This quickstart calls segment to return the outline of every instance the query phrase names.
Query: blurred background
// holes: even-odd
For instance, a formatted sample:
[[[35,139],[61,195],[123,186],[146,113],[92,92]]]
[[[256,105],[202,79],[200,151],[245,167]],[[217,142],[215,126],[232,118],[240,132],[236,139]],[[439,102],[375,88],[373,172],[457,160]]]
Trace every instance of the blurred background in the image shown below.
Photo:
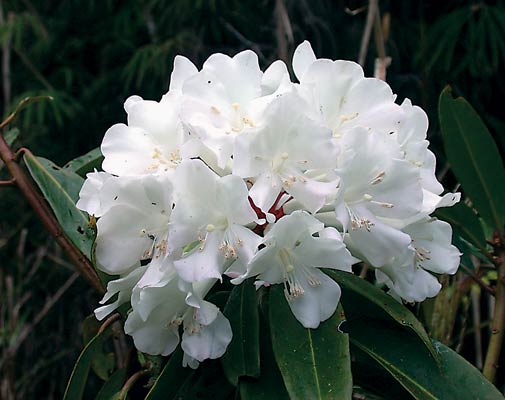
[[[98,146],[107,128],[115,123],[126,121],[122,102],[133,93],[157,101],[167,91],[174,55],[181,54],[189,58],[199,67],[211,53],[221,52],[231,55],[248,48],[258,53],[262,69],[278,58],[289,61],[296,46],[303,40],[310,40],[318,57],[354,60],[362,59],[366,76],[374,76],[374,60],[383,50],[391,60],[386,79],[401,102],[407,97],[427,111],[430,121],[429,138],[439,163],[438,173],[448,191],[454,189],[455,179],[448,173],[438,130],[437,106],[439,93],[446,84],[451,84],[455,93],[464,96],[477,110],[493,134],[501,151],[505,152],[505,116],[502,99],[505,89],[505,6],[503,1],[397,1],[379,1],[384,49],[375,42],[373,31],[368,48],[362,48],[361,43],[366,22],[368,1],[308,0],[57,0],[0,0],[1,93],[0,109],[4,117],[26,96],[52,96],[54,101],[39,101],[28,106],[11,125],[21,131],[14,147],[25,146],[60,165]],[[96,306],[99,296],[77,275],[16,190],[0,187],[0,399],[60,399],[73,365],[83,345],[81,322]],[[432,336],[456,349],[473,364],[480,368],[489,330],[489,309],[493,298],[470,280],[463,269],[457,276],[443,279],[445,287],[439,298],[411,308],[421,319]],[[478,262],[468,257],[467,263]]]

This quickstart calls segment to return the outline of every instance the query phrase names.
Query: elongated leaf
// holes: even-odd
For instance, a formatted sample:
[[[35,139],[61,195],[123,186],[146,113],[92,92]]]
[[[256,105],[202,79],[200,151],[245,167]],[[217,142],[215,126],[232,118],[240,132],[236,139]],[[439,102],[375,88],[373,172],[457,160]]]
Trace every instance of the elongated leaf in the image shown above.
[[[408,391],[385,369],[370,356],[351,343],[352,367],[353,378],[354,384],[385,398],[386,399],[399,399],[406,400],[412,398]]]
[[[458,399],[490,400],[499,399],[504,399],[495,386],[490,383],[475,367],[454,351],[440,342],[433,341],[435,347],[440,355],[445,379],[444,381],[449,381],[454,388]]]
[[[73,171],[61,169],[50,161],[40,157],[36,157],[25,153],[24,160],[34,180],[35,181],[54,212],[65,233],[69,238],[81,251],[85,255],[90,259],[94,235],[93,231],[88,226],[88,216],[83,212],[79,210],[75,207],[78,197],[79,192],[84,180]]]
[[[473,367],[447,347],[435,342],[435,346],[442,366],[438,368],[433,358],[424,348],[418,337],[408,330],[385,322],[371,319],[349,320],[349,334],[353,351],[357,348],[372,358],[392,376],[417,400],[459,399],[464,400],[491,400],[503,398],[492,384],[487,381],[478,370]]]
[[[160,397],[164,400],[168,399],[179,400],[207,399],[226,400],[237,391],[235,387],[231,385],[225,377],[219,360],[207,360],[199,366],[190,379],[187,379],[181,387],[177,391],[174,397]]]
[[[110,377],[104,384],[96,396],[95,400],[115,400],[121,390],[124,383],[126,379],[127,374],[127,370],[125,368],[117,370]]]
[[[87,153],[67,163],[63,168],[70,171],[74,172],[84,178],[88,172],[92,172],[95,168],[99,169],[104,158],[99,148],[95,148]]]
[[[67,385],[63,399],[66,400],[78,400],[82,399],[94,355],[98,352],[102,352],[102,348],[104,341],[111,335],[111,329],[110,326],[90,340],[81,353],[74,367]]]
[[[4,138],[5,140],[8,145],[8,146],[12,146],[19,136],[20,132],[18,128],[13,128],[4,133]]]
[[[270,289],[269,306],[269,315],[273,348],[276,361],[291,399],[318,399],[350,399],[352,395],[352,377],[351,372],[348,335],[339,331],[339,326],[344,317],[342,309],[338,308],[334,315],[328,320],[324,322],[316,329],[306,329],[294,317],[285,298],[282,285],[275,285]]]
[[[382,319],[386,321],[393,321],[411,330],[424,344],[436,360],[438,356],[427,334],[422,325],[417,319],[409,310],[383,291],[365,280],[347,272],[331,270],[324,271],[339,284],[342,290],[342,296],[341,301],[343,306],[346,311],[346,316],[348,320],[364,317],[372,317],[376,319]]]
[[[229,319],[233,333],[233,337],[222,360],[221,358],[224,372],[228,380],[236,387],[240,376],[258,377],[260,373],[259,330],[259,321],[258,308],[255,288],[252,281],[248,280],[233,289],[224,310],[224,315]]]
[[[494,226],[502,233],[505,215],[505,170],[496,145],[490,133],[478,115],[469,103],[461,97],[453,99],[450,87],[446,87],[441,93],[439,101],[439,113],[441,128],[445,151],[452,168],[464,191],[469,196],[480,215],[489,225]]]
[[[440,218],[450,223],[464,238],[477,247],[481,249],[486,249],[486,241],[483,229],[476,214],[464,203],[459,203],[451,207],[443,208],[436,211],[436,215]]]
[[[115,358],[114,353],[110,352],[106,353],[102,351],[96,351],[93,355],[91,365],[91,367],[98,377],[105,381],[109,379],[109,375],[114,368],[115,362]],[[85,318],[82,325],[84,344],[87,344],[99,331],[101,324],[96,318],[94,314],[92,314]]]
[[[272,399],[281,400],[288,400],[290,399],[285,387],[282,376],[278,368],[274,357],[269,326],[265,316],[262,314],[260,317],[260,360],[261,368],[260,375],[257,379],[253,378],[245,377],[240,378],[239,384],[240,400],[268,400]]]
[[[188,379],[194,375],[195,371],[188,367],[184,368],[182,366],[183,352],[179,347],[171,356],[169,360],[154,383],[146,397],[145,400],[160,400],[171,399],[175,397],[179,389],[184,383]]]

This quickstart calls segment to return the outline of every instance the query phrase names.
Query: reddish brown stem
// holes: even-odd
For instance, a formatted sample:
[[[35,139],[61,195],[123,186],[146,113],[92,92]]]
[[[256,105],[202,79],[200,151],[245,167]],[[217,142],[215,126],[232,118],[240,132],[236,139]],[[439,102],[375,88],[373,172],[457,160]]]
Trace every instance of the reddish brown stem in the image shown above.
[[[16,163],[16,156],[6,142],[2,134],[0,134],[0,157],[4,163],[12,178],[11,182],[15,184],[29,203],[39,219],[47,230],[55,239],[65,252],[77,270],[100,293],[104,292],[102,285],[91,263],[69,239],[64,233],[57,220],[45,201],[38,193],[22,167]],[[1,125],[2,127],[6,125],[4,121]]]

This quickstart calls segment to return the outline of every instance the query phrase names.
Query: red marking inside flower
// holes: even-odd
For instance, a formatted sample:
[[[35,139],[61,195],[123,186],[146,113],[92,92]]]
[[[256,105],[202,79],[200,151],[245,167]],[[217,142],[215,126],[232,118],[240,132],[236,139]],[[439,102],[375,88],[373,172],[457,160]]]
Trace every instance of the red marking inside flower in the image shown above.
[[[254,229],[252,229],[256,234],[261,235],[263,234],[265,229],[268,224],[266,220],[266,215],[259,207],[255,205],[251,197],[248,197],[251,206],[255,212],[258,218],[265,220],[265,223],[260,225],[256,225]],[[279,208],[278,204],[281,198],[287,192],[283,191],[280,192],[275,201],[271,207],[268,211],[268,213],[274,215],[277,220],[285,215],[282,205]]]

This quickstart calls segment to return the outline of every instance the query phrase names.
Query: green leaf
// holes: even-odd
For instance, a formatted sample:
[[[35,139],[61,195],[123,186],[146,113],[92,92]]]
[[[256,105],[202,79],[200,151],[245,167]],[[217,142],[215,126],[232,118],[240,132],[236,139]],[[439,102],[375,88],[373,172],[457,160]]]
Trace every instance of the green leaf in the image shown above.
[[[120,392],[126,379],[127,373],[126,368],[122,368],[114,372],[110,377],[104,384],[96,396],[95,400],[115,400]]]
[[[353,274],[341,271],[331,270],[325,270],[326,273],[339,284],[342,290],[341,302],[346,312],[346,316],[348,320],[363,317],[372,317],[376,319],[381,319],[389,322],[393,321],[411,330],[424,344],[433,357],[437,360],[437,354],[423,326],[409,310],[382,290],[363,279]]]
[[[354,390],[356,393],[356,385],[374,393],[374,394],[382,396],[386,399],[411,399],[409,392],[385,369],[370,356],[351,343],[352,367],[353,379],[355,386]]]
[[[448,85],[441,93],[439,101],[439,115],[445,151],[453,171],[465,192],[470,199],[482,218],[490,225],[502,232],[505,215],[505,170],[496,145],[490,133],[476,112],[466,100],[460,97],[455,100],[452,96],[451,89]]]
[[[440,342],[433,341],[435,347],[440,355],[444,377],[441,383],[449,381],[454,388],[455,398],[473,400],[490,400],[499,399],[503,400],[502,394],[498,391],[496,387],[489,382],[475,367],[454,351]]]
[[[426,352],[418,337],[408,330],[384,321],[379,321],[368,318],[360,318],[355,320],[349,320],[349,334],[353,353],[358,349],[372,358],[393,377],[417,400],[432,400],[456,398],[462,400],[484,400],[503,399],[495,387],[486,380],[480,372],[451,350],[437,342],[434,343],[441,363],[440,369],[430,353]]]
[[[251,280],[247,280],[246,282],[233,288],[223,312],[230,322],[233,333],[233,338],[227,349],[225,354],[221,360],[224,372],[230,383],[237,387],[240,376],[258,377],[260,373],[259,330],[259,322],[258,307],[256,295],[256,290]]]
[[[436,211],[435,215],[441,219],[450,223],[452,227],[458,230],[465,239],[480,249],[486,249],[486,240],[482,226],[476,214],[464,203],[461,202],[451,207],[447,207],[439,209]]]
[[[3,134],[4,136],[4,138],[9,147],[11,147],[17,139],[19,136],[20,132],[18,128],[12,128]]]
[[[90,340],[81,353],[76,363],[72,372],[66,388],[63,400],[78,400],[82,399],[86,385],[93,358],[95,354],[103,351],[103,343],[111,335],[111,327],[109,326]]]
[[[352,381],[348,335],[338,330],[339,326],[343,319],[343,313],[340,307],[330,319],[321,323],[317,329],[308,329],[303,327],[293,315],[285,297],[282,285],[275,285],[270,289],[269,306],[269,315],[273,348],[276,361],[291,399],[350,399],[352,395]]]
[[[93,355],[91,365],[91,367],[98,377],[104,381],[108,380],[111,372],[114,368],[115,362],[115,358],[114,353],[110,352],[106,353],[103,351],[96,351]],[[82,325],[84,344],[87,344],[99,331],[101,324],[96,318],[94,314],[92,314],[85,318]]]
[[[235,387],[231,385],[225,377],[219,360],[205,360],[198,368],[190,378],[186,380],[182,386],[178,390],[173,399],[178,400],[210,399],[221,400],[229,399],[231,395],[235,392]],[[167,396],[160,399],[172,399]]]
[[[102,162],[104,158],[99,148],[96,148],[83,155],[68,162],[63,168],[70,171],[74,172],[84,178],[88,172],[92,172],[95,168],[100,169]]]
[[[171,355],[169,360],[154,383],[146,397],[145,400],[160,400],[171,399],[175,397],[179,389],[184,383],[188,379],[194,375],[195,371],[186,366],[186,368],[182,367],[183,352],[180,347]]]
[[[51,207],[64,232],[69,238],[81,251],[86,256],[91,259],[91,251],[94,238],[94,233],[88,226],[88,218],[87,214],[77,209],[75,205],[78,199],[78,195],[84,181],[83,178],[72,171],[62,169],[46,159],[28,154],[24,154],[24,160],[30,173]]]
[[[241,400],[269,400],[273,399],[280,400],[288,400],[290,399],[285,387],[282,376],[277,366],[273,352],[269,326],[265,316],[262,314],[260,318],[260,360],[261,368],[260,375],[257,379],[248,377],[241,377],[239,383],[239,391]]]

